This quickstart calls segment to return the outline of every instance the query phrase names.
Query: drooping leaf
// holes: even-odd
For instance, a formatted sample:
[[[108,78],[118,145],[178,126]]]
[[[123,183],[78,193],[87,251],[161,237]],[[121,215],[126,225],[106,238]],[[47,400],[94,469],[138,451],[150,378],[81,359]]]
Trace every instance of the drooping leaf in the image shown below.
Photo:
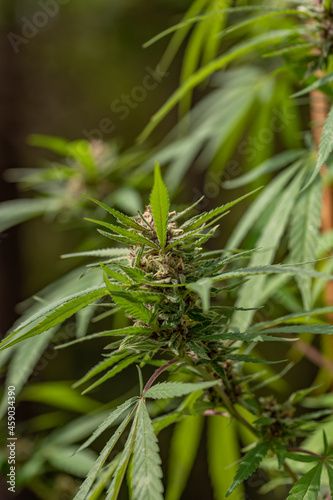
[[[53,312],[47,316],[35,326],[19,336],[10,341],[17,334],[26,326],[34,321],[34,317],[30,318],[29,323],[25,323],[16,329],[1,342],[0,349],[6,348],[11,346],[22,340],[38,335],[61,323],[81,309],[94,302],[108,293],[107,288],[103,287],[96,287],[93,291],[85,290],[81,295],[77,294],[71,299],[69,298]],[[38,317],[43,313],[39,312]]]
[[[118,221],[124,225],[140,231],[144,231],[144,228],[134,220],[130,217],[129,217],[122,213],[91,197],[87,195],[84,195],[86,198],[100,206],[100,207],[104,209],[114,216]]]
[[[207,423],[208,427],[207,447],[209,474],[211,479],[215,500],[225,500],[225,496],[228,488],[237,471],[237,462],[240,457],[239,446],[237,432],[237,427],[235,422],[231,422],[226,418],[221,418],[221,416],[210,416]],[[244,488],[241,484],[237,492],[231,493],[230,500],[237,500],[244,495]],[[225,454],[222,450],[226,450]]]
[[[331,464],[327,463],[327,460],[325,464],[327,469],[329,479],[329,483],[331,496],[333,496],[333,468]]]
[[[128,411],[131,412],[135,403],[137,400],[137,398],[133,397],[121,405],[111,412],[107,418],[103,421],[89,438],[79,447],[78,452],[84,449],[90,445],[98,437],[107,429],[112,426],[112,424],[126,412]]]
[[[220,207],[218,207],[195,218],[195,220],[192,224],[184,226],[186,225],[180,226],[184,228],[186,227],[186,231],[192,231],[198,228],[208,221],[218,216],[227,210],[241,201],[255,193],[259,189],[254,190],[239,198]]]
[[[82,394],[85,394],[93,389],[97,387],[106,381],[112,378],[119,373],[132,364],[133,364],[137,361],[138,361],[141,356],[141,354],[137,354],[137,355],[130,356],[119,362],[115,367],[110,370],[103,376],[95,382],[82,392]]]
[[[105,281],[108,289],[115,303],[123,309],[127,313],[134,317],[139,319],[145,323],[151,323],[152,314],[142,303],[138,302],[134,302],[131,294],[126,295],[123,290],[118,285],[112,284],[106,277]]]
[[[296,483],[290,491],[289,495],[286,500],[317,500],[320,488],[320,481],[323,463],[321,462],[301,477]]]
[[[151,193],[150,202],[152,213],[153,215],[156,233],[162,250],[164,250],[166,242],[167,233],[167,229],[169,210],[170,205],[168,192],[166,187],[162,179],[159,164],[155,165],[154,185]]]
[[[227,189],[232,189],[237,188],[241,186],[248,185],[262,176],[275,171],[295,161],[303,155],[304,155],[304,150],[291,150],[289,151],[285,151],[273,157],[266,160],[260,165],[241,176],[235,179],[226,181],[223,183],[223,187]]]
[[[226,245],[227,249],[237,248],[256,222],[259,214],[265,213],[267,209],[277,198],[294,175],[300,168],[300,164],[297,162],[282,172],[274,179],[271,182],[258,196],[252,203],[235,228]]]
[[[74,389],[75,388],[82,384],[86,382],[99,373],[112,366],[121,360],[129,355],[129,354],[130,353],[126,352],[125,353],[121,353],[111,357],[103,360],[96,365],[85,375],[80,379],[73,384]]]
[[[298,97],[324,86],[333,81],[333,73],[331,72],[318,79],[312,84],[297,92],[290,97],[294,98]]]
[[[114,433],[105,446],[101,452],[98,458],[89,472],[85,480],[80,487],[78,492],[75,496],[73,500],[85,500],[90,489],[94,482],[97,475],[119,439],[123,433],[128,424],[132,417],[132,413],[130,413],[123,421]]]
[[[304,189],[306,189],[313,181],[316,177],[327,160],[329,156],[333,149],[333,106],[332,106],[325,122],[319,144],[318,153],[318,157],[316,165]]]
[[[55,212],[60,209],[60,204],[58,200],[53,201],[48,198],[38,198],[36,199],[31,199],[11,200],[0,203],[0,233],[2,233],[8,229],[18,224],[39,216],[48,211],[53,211]],[[5,234],[0,235],[5,238]]]
[[[321,219],[321,203],[322,199],[321,190],[321,182],[318,177],[300,196],[296,203],[295,207],[292,213],[290,235],[289,239],[290,255],[292,262],[310,262],[315,260],[316,256],[317,239],[319,234],[319,230]],[[303,299],[303,304],[305,309],[310,309],[312,304],[311,277],[298,276],[297,280]],[[313,268],[314,264],[310,264],[306,267]]]
[[[193,466],[199,446],[204,421],[203,417],[191,416],[182,420],[175,425],[171,441],[169,458],[168,477],[167,490],[166,488],[165,500],[179,500],[184,490]]]
[[[116,469],[110,486],[105,497],[105,500],[117,500],[119,493],[126,471],[130,459],[132,454],[135,438],[136,436],[139,417],[139,413],[142,402],[142,400],[138,405],[136,413],[127,439],[123,450],[120,456],[117,468]]]
[[[286,37],[291,36],[295,33],[293,30],[272,30],[271,32],[262,34],[238,44],[221,56],[202,67],[182,84],[156,114],[152,117],[150,122],[139,136],[138,141],[141,142],[147,138],[156,127],[163,119],[184,96],[190,90],[194,88],[209,77],[213,73],[218,70],[223,68],[232,61],[250,52],[254,49],[259,49],[286,39]]]
[[[207,360],[210,360],[209,356],[203,348],[203,347],[198,344],[198,343],[193,341],[189,341],[188,344],[189,347],[199,358]]]
[[[6,380],[6,387],[13,386],[15,387],[16,396],[18,395],[31,374],[35,369],[37,373],[41,369],[38,365],[39,359],[56,332],[57,328],[53,328],[46,332],[45,334],[31,340],[28,350],[26,344],[19,344],[14,352],[12,360],[8,368]],[[2,398],[0,405],[0,419],[8,408],[8,403],[7,398]],[[44,368],[48,361],[46,357],[42,361],[40,366]]]
[[[263,442],[258,444],[247,453],[243,458],[240,464],[236,474],[231,485],[226,494],[226,498],[242,483],[256,471],[260,464],[267,454],[270,447],[270,442]]]
[[[161,480],[162,476],[161,462],[157,440],[146,406],[142,399],[138,409],[138,416],[137,429],[135,437],[133,453],[133,460],[131,474],[133,493],[133,500],[163,500],[163,485]]]
[[[125,248],[104,248],[106,249],[102,249],[87,251],[71,253],[62,255],[62,258],[83,257],[109,257],[111,258],[124,257],[125,260],[129,253],[129,250]]]
[[[211,382],[188,383],[176,382],[169,382],[159,383],[153,386],[146,391],[144,395],[145,398],[160,399],[166,398],[170,398],[182,396],[200,390],[204,390],[211,387],[217,385],[220,381],[215,381]]]
[[[86,218],[87,221],[92,222],[107,228],[118,235],[120,235],[114,239],[124,237],[126,242],[130,242],[130,244],[135,245],[137,244],[142,245],[146,245],[154,248],[158,248],[157,247],[154,242],[138,233],[133,230],[124,229],[124,228],[120,226],[116,226],[105,222],[92,219]],[[113,238],[115,234],[109,234],[109,236]]]
[[[264,250],[254,253],[250,262],[250,266],[265,265],[270,265],[273,261],[279,244],[286,227],[300,188],[303,177],[302,171],[291,183],[283,193],[280,200],[255,245]],[[239,291],[235,306],[241,307],[252,307],[261,305],[260,294],[266,279],[265,275],[261,275],[246,282]],[[248,327],[254,314],[254,311],[242,312],[236,311],[233,316],[232,323],[242,331]]]
[[[82,397],[77,391],[72,388],[65,382],[60,381],[58,382],[44,382],[36,384],[29,384],[22,390],[20,398],[24,401],[34,402],[43,404],[80,413],[88,413],[93,411],[100,407],[98,402],[88,397]]]

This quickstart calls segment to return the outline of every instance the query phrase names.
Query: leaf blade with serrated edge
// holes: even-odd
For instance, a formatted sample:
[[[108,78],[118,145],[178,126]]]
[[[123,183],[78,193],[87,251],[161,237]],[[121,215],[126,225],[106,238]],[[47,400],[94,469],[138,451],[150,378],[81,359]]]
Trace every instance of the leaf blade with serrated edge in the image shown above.
[[[291,490],[286,500],[298,500],[302,497],[302,500],[317,500],[319,492],[320,486],[320,479],[323,465],[321,461],[313,468],[301,477],[296,483]]]
[[[52,313],[45,318],[35,326],[19,337],[9,342],[11,338],[22,330],[23,326],[15,330],[2,341],[0,345],[0,349],[6,348],[17,343],[18,342],[36,335],[38,335],[61,323],[68,318],[87,305],[108,294],[107,288],[103,287],[99,287],[98,289],[91,292],[85,293],[81,296],[76,295],[73,299],[66,302],[61,305]]]
[[[331,464],[330,464],[326,461],[325,465],[326,465],[329,481],[331,497],[333,494],[333,468]]]
[[[122,453],[121,454],[117,468],[115,472],[110,486],[105,497],[105,500],[117,500],[119,492],[132,452],[137,429],[140,405],[142,404],[142,399],[138,405],[133,423]]]
[[[127,426],[132,417],[134,409],[124,420],[114,433],[103,449],[99,456],[94,465],[89,472],[87,477],[80,487],[78,492],[75,496],[73,500],[85,500],[86,497],[97,475],[100,470]]]
[[[141,354],[130,356],[121,361],[113,368],[109,371],[103,376],[90,386],[81,393],[85,394],[103,383],[116,375],[132,364],[139,360],[140,356],[141,357]]]
[[[138,407],[138,417],[137,430],[134,443],[133,456],[133,464],[131,472],[131,481],[133,489],[133,499],[138,500],[163,500],[163,485],[161,480],[162,476],[161,461],[159,454],[159,449],[157,439],[147,410],[143,399]]]
[[[235,476],[231,485],[226,494],[226,498],[242,483],[249,477],[253,474],[260,464],[265,457],[268,451],[270,446],[270,442],[264,442],[258,444],[247,453],[242,460]]]
[[[109,416],[103,421],[89,438],[78,448],[77,452],[78,452],[86,448],[93,442],[107,429],[112,426],[113,423],[123,414],[130,409],[137,399],[137,397],[133,397],[121,405],[111,412]]]
[[[206,389],[216,385],[220,382],[218,381],[214,381],[210,382],[194,383],[170,382],[160,383],[155,385],[147,390],[144,395],[145,398],[159,399],[177,397],[189,394],[197,391]]]
[[[330,110],[326,119],[320,139],[318,150],[318,157],[317,162],[312,174],[304,187],[305,190],[313,181],[325,163],[333,149],[333,105]]]
[[[319,176],[306,190],[302,192],[297,201],[291,217],[291,226],[289,238],[290,257],[292,262],[307,262],[314,261],[316,257],[317,243],[321,219],[321,208],[322,202],[321,189],[321,181]],[[299,276],[296,280],[302,295],[304,308],[310,310],[312,303],[311,277],[303,277]],[[314,269],[314,264],[310,264],[307,267]]]
[[[92,222],[105,227],[129,241],[135,244],[147,245],[154,248],[158,248],[152,241],[137,233],[131,230],[125,229],[120,226],[116,226],[105,222],[92,219],[86,218],[87,221]],[[113,238],[114,236],[112,233],[111,235]]]
[[[132,228],[140,231],[144,231],[144,227],[139,224],[131,218],[122,213],[91,197],[87,195],[82,195],[84,196],[88,199],[107,211],[111,214],[121,223]]]
[[[145,323],[149,324],[151,323],[152,313],[141,303],[137,303],[133,301],[130,294],[128,298],[124,295],[126,294],[122,295],[115,293],[120,290],[124,292],[119,286],[112,284],[105,276],[105,280],[108,290],[112,297],[113,301],[127,313],[136,318],[139,319]]]
[[[157,163],[155,166],[154,185],[151,193],[150,202],[152,212],[157,236],[162,250],[164,250],[166,242],[167,234],[167,228],[169,211],[170,205],[168,192],[166,187],[163,181],[161,176],[159,164]]]
[[[262,188],[258,188],[243,196],[226,204],[216,208],[199,216],[192,224],[186,227],[186,231],[190,231],[194,230],[198,228],[207,221],[217,216],[226,211],[233,206],[256,192]]]

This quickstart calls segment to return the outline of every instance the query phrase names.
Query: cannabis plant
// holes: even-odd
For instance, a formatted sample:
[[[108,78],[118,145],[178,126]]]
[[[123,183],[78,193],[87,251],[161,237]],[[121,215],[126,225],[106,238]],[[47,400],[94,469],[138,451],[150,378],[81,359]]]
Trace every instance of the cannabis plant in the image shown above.
[[[75,496],[75,500],[99,498],[102,493],[107,500],[117,499],[126,471],[133,500],[163,499],[162,471],[156,435],[167,426],[194,416],[205,416],[237,421],[249,431],[255,440],[239,462],[239,467],[226,495],[230,494],[261,465],[272,469],[272,458],[276,470],[281,469],[281,477],[286,483],[295,482],[287,499],[316,498],[333,488],[333,453],[323,432],[324,453],[319,454],[300,445],[315,429],[319,419],[331,413],[330,408],[298,415],[297,406],[312,389],[305,389],[293,394],[283,403],[278,403],[273,396],[259,398],[256,391],[269,381],[256,383],[257,375],[251,376],[243,370],[247,363],[273,363],[281,360],[263,360],[250,353],[259,342],[292,342],[298,333],[333,334],[333,327],[315,319],[319,315],[333,311],[331,307],[310,310],[254,324],[243,332],[231,325],[231,314],[243,308],[226,304],[228,293],[239,286],[246,277],[265,274],[287,274],[332,279],[332,277],[301,266],[280,265],[249,267],[240,267],[239,262],[248,258],[252,251],[241,252],[228,250],[206,251],[203,247],[218,229],[218,221],[228,213],[228,209],[252,193],[210,211],[188,217],[195,204],[181,212],[170,211],[168,192],[161,177],[159,166],[156,164],[154,182],[149,205],[135,217],[129,217],[92,198],[115,218],[117,223],[91,221],[103,227],[102,234],[124,246],[108,250],[108,259],[98,265],[103,269],[104,283],[59,301],[58,306],[47,307],[9,334],[0,345],[1,349],[8,348],[21,341],[46,332],[78,311],[104,298],[109,298],[109,307],[124,311],[131,323],[127,327],[95,333],[59,346],[70,345],[83,340],[113,337],[101,361],[74,385],[89,384],[84,393],[94,389],[132,365],[138,366],[139,392],[109,413],[93,433],[79,448],[80,453],[111,426],[117,425]],[[145,384],[141,369],[148,365],[158,368]],[[311,467],[299,479],[299,468],[292,466],[294,462],[301,465],[310,463]],[[129,431],[122,450],[114,455],[115,449],[128,427]],[[170,377],[166,382],[155,382],[162,372],[168,372]],[[320,476],[324,466],[330,482]],[[158,400],[166,400],[163,406],[157,405]]]

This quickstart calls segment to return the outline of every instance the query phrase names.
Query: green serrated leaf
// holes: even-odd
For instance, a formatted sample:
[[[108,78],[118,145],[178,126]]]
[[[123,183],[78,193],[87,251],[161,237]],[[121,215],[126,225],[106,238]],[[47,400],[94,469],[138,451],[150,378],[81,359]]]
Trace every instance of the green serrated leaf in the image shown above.
[[[314,90],[319,88],[333,81],[333,73],[328,73],[328,74],[323,76],[323,77],[317,79],[314,83],[299,91],[290,96],[292,97],[290,98],[295,98],[311,92]]]
[[[85,394],[93,389],[97,387],[106,381],[112,378],[119,373],[132,364],[133,364],[140,359],[141,355],[142,354],[136,354],[138,355],[130,356],[121,361],[113,368],[98,380],[82,392],[82,394]]]
[[[131,230],[125,229],[120,226],[116,226],[105,222],[92,219],[86,218],[86,220],[97,224],[107,228],[112,231],[121,237],[124,237],[126,241],[129,241],[132,245],[134,244],[145,245],[149,246],[153,248],[157,248],[157,245],[149,239]],[[108,235],[113,238],[114,234]]]
[[[85,375],[80,379],[73,384],[74,389],[75,388],[81,385],[89,380],[96,375],[108,368],[109,368],[121,360],[129,355],[129,354],[130,353],[126,352],[125,353],[121,353],[111,357],[112,358],[105,359],[96,365]]]
[[[242,483],[256,471],[262,461],[265,457],[270,447],[270,442],[264,442],[258,444],[247,453],[243,458],[240,464],[236,474],[230,487],[226,494],[226,498]]]
[[[137,430],[134,443],[132,468],[131,473],[131,477],[133,492],[133,500],[163,500],[163,485],[161,480],[162,476],[161,461],[159,454],[159,449],[157,439],[147,409],[142,399],[138,409],[138,415]]]
[[[333,106],[332,106],[325,122],[319,144],[318,151],[318,157],[316,165],[310,178],[306,184],[305,189],[311,184],[316,177],[327,160],[333,148]]]
[[[193,341],[189,341],[188,344],[189,348],[200,358],[202,359],[209,360],[210,362],[210,358],[202,347],[197,343]]]
[[[131,412],[133,406],[137,399],[135,396],[121,405],[111,412],[107,418],[103,421],[89,438],[79,447],[78,452],[88,447],[93,442],[107,429],[112,426],[112,424],[126,412],[129,411]]]
[[[145,323],[150,323],[152,318],[152,313],[142,304],[138,302],[134,302],[130,293],[126,297],[125,290],[114,284],[112,284],[106,277],[105,281],[108,289],[115,303],[120,307],[127,313],[136,318],[139,319]]]
[[[126,226],[130,227],[139,231],[144,231],[144,227],[139,224],[130,217],[129,217],[122,213],[91,197],[87,195],[84,195],[85,197],[107,211],[115,217],[118,221]]]
[[[153,386],[146,391],[144,395],[145,398],[160,399],[177,397],[189,394],[196,391],[200,390],[204,390],[211,387],[217,385],[220,381],[215,381],[211,382],[191,383],[173,382],[169,382],[159,383]]]
[[[138,405],[134,420],[123,451],[120,456],[118,465],[113,477],[112,482],[109,488],[105,497],[105,500],[116,500],[118,497],[125,473],[133,450],[134,443],[136,436],[139,417],[142,401],[140,401]]]
[[[333,495],[333,466],[326,462],[325,463],[327,470],[329,481],[330,491],[332,497]]]
[[[108,294],[107,288],[103,287],[99,287],[91,292],[87,291],[83,292],[81,296],[76,295],[71,299],[61,305],[57,309],[36,325],[20,336],[11,341],[9,341],[27,325],[25,323],[15,330],[2,341],[0,345],[0,350],[11,346],[23,340],[40,334],[61,323],[81,309],[85,307],[100,298]],[[29,321],[32,322],[33,318]]]
[[[262,188],[258,188],[237,199],[222,206],[216,208],[197,217],[193,223],[186,227],[186,231],[191,231],[196,229],[203,225],[204,223],[226,211],[233,206],[250,196]]]
[[[320,481],[323,463],[318,463],[315,467],[302,476],[296,483],[291,490],[286,500],[318,500],[318,496],[320,488]]]
[[[164,250],[166,242],[169,210],[170,205],[169,201],[169,197],[167,189],[162,179],[159,164],[155,165],[154,185],[151,193],[150,202],[152,213],[153,215],[156,233],[162,250]]]
[[[291,217],[291,227],[289,241],[291,262],[307,262],[314,261],[316,257],[317,241],[321,220],[321,206],[322,202],[321,185],[321,181],[319,177],[304,191],[303,191],[297,201]],[[311,277],[299,276],[297,282],[303,297],[303,304],[305,309],[310,309],[312,304]],[[313,268],[315,264],[310,264],[306,267]]]

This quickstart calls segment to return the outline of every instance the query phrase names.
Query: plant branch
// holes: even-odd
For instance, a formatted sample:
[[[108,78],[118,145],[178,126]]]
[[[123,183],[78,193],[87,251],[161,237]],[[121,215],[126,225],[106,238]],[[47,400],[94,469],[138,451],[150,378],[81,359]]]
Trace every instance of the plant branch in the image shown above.
[[[288,448],[288,452],[297,452],[307,454],[316,457],[324,459],[325,458],[324,456],[307,450],[300,448]]]
[[[144,395],[153,383],[158,376],[166,369],[173,364],[179,361],[178,359],[175,359],[168,362],[159,368],[149,379],[143,390],[143,392],[142,394]]]

